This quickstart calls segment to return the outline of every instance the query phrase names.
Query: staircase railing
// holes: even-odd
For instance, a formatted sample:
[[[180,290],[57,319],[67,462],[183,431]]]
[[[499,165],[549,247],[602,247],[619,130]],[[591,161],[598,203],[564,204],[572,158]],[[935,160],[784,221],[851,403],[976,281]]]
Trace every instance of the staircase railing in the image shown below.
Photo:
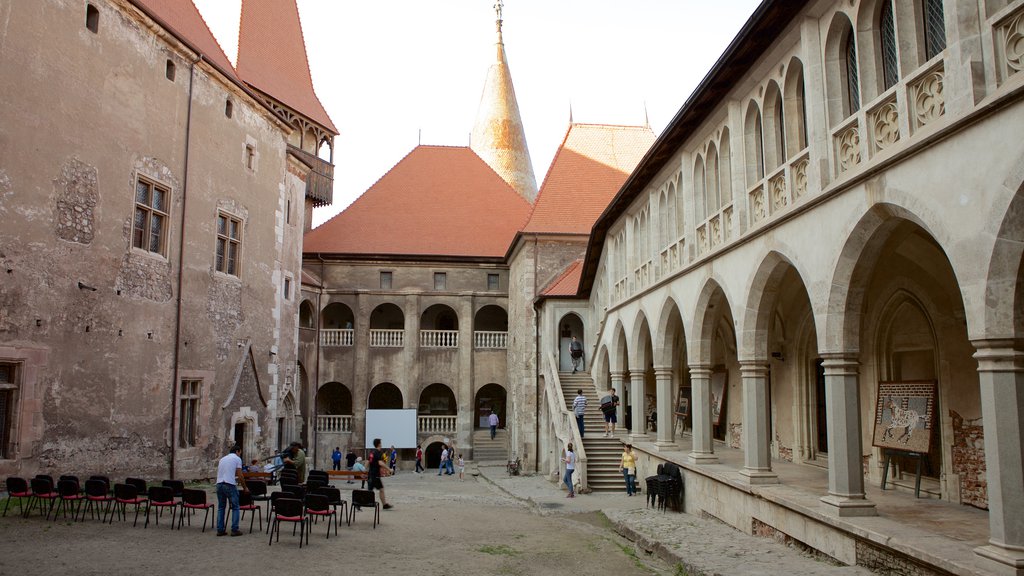
[[[574,445],[577,458],[574,476],[578,481],[581,488],[587,488],[587,459],[582,440],[576,423],[574,414],[567,408],[558,373],[558,365],[553,353],[548,352],[544,369],[544,388],[553,431],[558,444],[563,451],[570,441]],[[564,463],[560,463],[558,467],[560,480],[564,475]]]

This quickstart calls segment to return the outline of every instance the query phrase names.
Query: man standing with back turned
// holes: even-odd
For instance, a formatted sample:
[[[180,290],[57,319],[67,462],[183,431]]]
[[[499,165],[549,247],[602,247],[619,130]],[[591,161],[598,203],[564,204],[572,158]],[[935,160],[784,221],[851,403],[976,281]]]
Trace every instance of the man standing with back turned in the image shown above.
[[[237,486],[238,476],[242,469],[242,461],[240,457],[241,445],[234,444],[227,455],[221,458],[218,465],[216,490],[218,502],[217,523],[217,536],[223,536],[227,534],[225,525],[226,505],[230,504],[232,515],[231,536],[241,536],[243,532],[239,531],[239,496]]]
[[[572,408],[576,418],[581,440],[584,436],[584,418],[587,401],[582,389],[578,389],[576,398],[574,398]]]

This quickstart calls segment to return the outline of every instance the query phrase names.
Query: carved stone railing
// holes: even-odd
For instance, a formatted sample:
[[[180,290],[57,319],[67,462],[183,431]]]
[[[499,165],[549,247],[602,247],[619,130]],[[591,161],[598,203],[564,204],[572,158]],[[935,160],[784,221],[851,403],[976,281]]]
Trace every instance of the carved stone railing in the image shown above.
[[[317,432],[334,433],[352,433],[352,415],[318,415],[316,419],[316,428]]]
[[[897,96],[893,88],[892,93],[871,108],[867,113],[868,125],[870,133],[870,147],[872,154],[882,151],[890,147],[900,140],[900,116]]]
[[[908,97],[910,109],[910,116],[915,130],[923,127],[933,122],[945,114],[944,74],[944,62],[940,59],[937,64],[930,67],[924,72],[911,78],[908,82]],[[1021,50],[1024,51],[1024,35],[1021,42]]]
[[[380,348],[395,347],[403,347],[405,332],[403,329],[370,329],[370,347]]]
[[[767,180],[768,184],[768,197],[770,214],[774,214],[783,209],[789,205],[789,193],[787,185],[786,173],[785,166],[779,168],[776,172],[770,175]]]
[[[507,349],[508,331],[474,331],[474,349]]]
[[[454,434],[457,430],[457,415],[441,415],[437,416],[427,415],[425,416],[418,416],[418,433],[423,434]]]
[[[809,150],[805,149],[792,160],[789,165],[789,171],[790,189],[793,202],[796,203],[807,194],[809,181],[808,178],[809,156]]]
[[[1002,83],[1014,75],[1024,71],[1024,4],[1016,10],[1001,19],[993,26],[993,35],[996,41],[997,61]]]
[[[587,488],[587,458],[574,415],[565,404],[565,400],[558,374],[558,363],[553,353],[549,352],[545,355],[545,360],[543,368],[544,394],[547,400],[547,406],[550,416],[550,423],[557,447],[556,453],[563,451],[569,442],[572,442],[577,458],[574,477],[574,481],[578,482],[581,488]],[[560,464],[558,479],[564,475],[564,464]]]
[[[320,331],[320,345],[324,347],[348,347],[353,345],[354,339],[354,329],[326,329]]]
[[[616,301],[620,301],[624,299],[629,296],[628,287],[628,278],[624,277],[615,283],[613,290],[613,296]]]
[[[651,283],[652,271],[652,261],[648,260],[642,264],[638,268],[634,270],[634,286],[636,290],[640,290],[647,286]]]
[[[458,348],[458,330],[420,330],[420,347],[429,348]]]
[[[832,132],[835,153],[837,174],[842,174],[852,169],[861,163],[861,131],[858,117],[854,116]]]
[[[683,250],[685,246],[685,240],[681,238],[670,245],[659,253],[660,261],[661,277],[664,277],[681,268],[683,261]]]
[[[751,226],[764,220],[768,217],[768,206],[765,195],[765,190],[762,183],[758,183],[747,191],[749,211],[749,217]]]

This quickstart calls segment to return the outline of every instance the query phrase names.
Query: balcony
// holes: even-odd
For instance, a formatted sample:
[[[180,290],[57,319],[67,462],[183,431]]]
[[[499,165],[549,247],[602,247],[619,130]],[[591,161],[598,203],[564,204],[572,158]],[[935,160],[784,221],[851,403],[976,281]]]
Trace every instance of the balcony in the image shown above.
[[[458,330],[420,330],[420,347],[427,348],[458,348]]]
[[[311,168],[306,180],[306,197],[312,199],[315,207],[330,205],[333,200],[333,177],[334,167],[331,163],[320,158],[293,145],[289,144],[288,151]]]
[[[369,346],[373,348],[399,348],[404,347],[404,341],[405,331],[402,329],[370,329],[370,341]]]
[[[474,349],[507,349],[507,331],[474,331]]]
[[[418,416],[418,433],[423,434],[453,434],[456,432],[457,420],[457,415],[444,415],[440,416]]]
[[[329,330],[321,330],[320,335],[320,345],[323,347],[349,347],[353,345],[354,339],[354,329],[331,329]]]
[[[352,433],[352,415],[318,415],[316,421],[316,428],[317,432],[334,433]]]

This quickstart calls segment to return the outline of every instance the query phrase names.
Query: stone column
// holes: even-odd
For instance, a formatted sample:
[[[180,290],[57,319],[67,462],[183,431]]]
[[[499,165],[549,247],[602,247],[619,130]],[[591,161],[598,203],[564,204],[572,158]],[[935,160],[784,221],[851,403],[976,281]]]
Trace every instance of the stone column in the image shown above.
[[[828,512],[840,516],[870,516],[878,514],[874,504],[865,499],[862,460],[862,442],[858,388],[858,362],[854,354],[823,354],[826,392],[826,407],[829,456],[829,494],[821,499],[826,505]]]
[[[768,420],[769,409],[768,404],[767,382],[768,368],[763,362],[742,362],[740,368],[743,391],[743,415],[744,468],[739,472],[749,484],[769,484],[778,482],[777,476],[771,469],[769,446],[770,442]]]
[[[657,447],[673,447],[674,421],[674,410],[672,404],[672,372],[671,367],[655,367],[657,410],[657,439],[655,443]]]
[[[977,554],[997,563],[997,573],[1024,574],[1024,352],[1017,350],[1011,340],[974,341],[978,363],[983,421],[989,510],[990,535],[989,544],[975,549]]]
[[[718,463],[718,458],[714,456],[712,432],[711,411],[711,394],[710,385],[711,371],[708,365],[690,365],[692,404],[691,408],[693,424],[692,433],[693,439],[692,448],[688,458],[691,463],[702,464]]]
[[[635,443],[649,440],[645,427],[644,373],[642,369],[631,370],[628,378],[630,387],[631,423],[630,438],[631,442]]]
[[[620,400],[619,406],[616,409],[617,428],[624,429],[625,424],[624,415],[625,402],[624,387],[624,382],[625,371],[610,371],[611,384],[616,396],[618,396]]]

